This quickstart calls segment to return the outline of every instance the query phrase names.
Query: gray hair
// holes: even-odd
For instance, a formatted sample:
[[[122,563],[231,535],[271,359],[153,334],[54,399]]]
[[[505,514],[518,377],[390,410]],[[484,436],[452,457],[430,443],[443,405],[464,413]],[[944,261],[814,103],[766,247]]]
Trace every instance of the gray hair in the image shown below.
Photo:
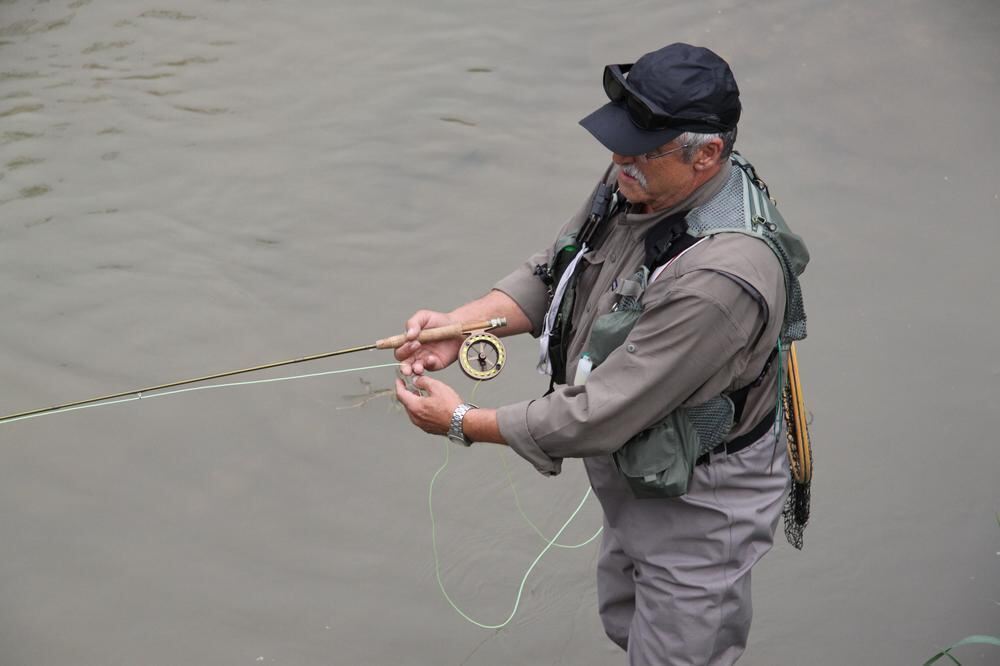
[[[719,159],[722,161],[729,157],[733,149],[735,142],[738,129],[734,128],[726,132],[714,133],[704,133],[686,132],[679,136],[677,140],[683,145],[687,144],[682,153],[682,160],[687,163],[691,162],[698,150],[712,140],[717,138],[722,140],[723,146]]]

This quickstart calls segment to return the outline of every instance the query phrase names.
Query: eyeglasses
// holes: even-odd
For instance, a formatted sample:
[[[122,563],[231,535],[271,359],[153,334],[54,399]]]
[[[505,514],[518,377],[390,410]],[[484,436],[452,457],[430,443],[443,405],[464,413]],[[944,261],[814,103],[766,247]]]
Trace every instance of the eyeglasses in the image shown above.
[[[609,65],[604,68],[603,83],[604,89],[610,101],[623,105],[634,125],[641,129],[649,131],[657,131],[681,125],[690,126],[701,125],[715,130],[728,131],[731,127],[710,118],[695,118],[679,116],[666,113],[663,109],[630,88],[624,75],[633,67],[632,63],[616,65]]]
[[[687,143],[680,146],[658,153],[647,153],[637,156],[637,159],[644,162],[658,159],[677,152],[692,145]]]

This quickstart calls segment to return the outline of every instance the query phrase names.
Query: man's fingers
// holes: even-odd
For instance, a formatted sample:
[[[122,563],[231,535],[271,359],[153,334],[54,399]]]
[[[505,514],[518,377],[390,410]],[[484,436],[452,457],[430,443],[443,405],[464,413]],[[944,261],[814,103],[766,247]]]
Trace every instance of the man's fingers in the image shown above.
[[[422,390],[427,391],[429,395],[433,395],[441,384],[441,382],[426,375],[419,375],[414,382],[414,386]]]
[[[431,314],[429,311],[421,310],[408,319],[405,324],[406,336],[409,340],[415,340],[423,328],[427,327]]]
[[[420,400],[420,396],[416,395],[408,389],[403,381],[397,378],[395,381],[396,385],[396,394],[397,398],[411,416],[418,405],[418,401]]]
[[[402,361],[414,355],[419,349],[422,344],[418,341],[410,341],[412,342],[407,342],[394,350],[394,355],[397,360]]]

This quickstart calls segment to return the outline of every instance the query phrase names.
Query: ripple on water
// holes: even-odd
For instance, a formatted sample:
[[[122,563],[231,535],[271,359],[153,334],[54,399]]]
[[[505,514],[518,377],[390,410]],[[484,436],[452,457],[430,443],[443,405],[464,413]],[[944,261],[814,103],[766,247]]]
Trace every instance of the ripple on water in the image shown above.
[[[0,111],[0,118],[8,117],[25,113],[32,113],[41,110],[45,105],[38,103],[40,104],[28,104],[16,106],[4,111]]]
[[[20,21],[4,26],[0,26],[0,36],[21,36],[50,31],[68,25],[75,15],[71,14],[69,15],[52,21],[44,22],[33,19],[28,19]]]
[[[48,216],[48,217],[36,219],[36,220],[28,222],[24,224],[25,228],[28,228],[42,224],[48,223],[52,220],[54,216]]]
[[[143,75],[131,75],[118,78],[124,80],[152,80],[172,77],[175,75],[171,72],[164,72],[160,73]],[[106,81],[110,79],[96,79],[102,81]]]
[[[39,137],[43,135],[37,133],[14,131],[7,131],[0,134],[0,145],[4,145],[15,142]]]
[[[119,40],[121,41],[109,42],[96,42],[82,50],[80,54],[88,54],[113,49],[123,48],[135,43],[130,40]]]
[[[208,58],[200,56],[192,56],[194,57],[186,58],[181,60],[155,63],[155,66],[165,66],[180,67],[192,64],[207,64],[217,62],[220,58]]]
[[[454,123],[466,126],[476,126],[475,122],[470,121],[457,117],[449,116],[439,118],[442,122]]]
[[[6,163],[6,168],[12,171],[24,167],[40,163],[44,161],[43,159],[24,156],[18,156]]]
[[[209,115],[216,115],[228,113],[230,109],[219,107],[196,107],[177,105],[173,105],[176,109],[194,113]]]
[[[192,20],[196,18],[196,16],[184,14],[180,11],[166,10],[148,10],[139,15],[142,18],[155,18],[175,20]]]
[[[0,81],[42,78],[44,75],[37,71],[4,71],[0,73]]]
[[[41,184],[21,188],[18,192],[18,196],[13,197],[6,199],[0,201],[0,205],[3,205],[18,199],[26,199],[38,197],[48,193],[52,189],[47,185]]]
[[[42,184],[31,186],[19,189],[19,194],[21,198],[32,198],[41,196],[51,191],[51,189],[48,185]]]

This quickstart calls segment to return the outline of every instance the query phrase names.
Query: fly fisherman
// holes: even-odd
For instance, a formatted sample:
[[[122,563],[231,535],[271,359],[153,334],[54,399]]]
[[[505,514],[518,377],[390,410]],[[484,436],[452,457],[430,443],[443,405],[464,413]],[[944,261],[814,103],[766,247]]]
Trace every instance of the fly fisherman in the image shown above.
[[[508,445],[545,475],[558,475],[563,457],[582,458],[605,518],[597,575],[598,608],[607,635],[626,651],[629,665],[733,664],[744,651],[751,622],[750,569],[771,548],[789,476],[776,399],[786,345],[805,336],[805,316],[798,279],[809,257],[800,239],[789,231],[752,166],[732,150],[741,109],[738,89],[729,65],[711,50],[677,43],[645,55],[632,65],[609,65],[604,72],[604,89],[610,101],[580,123],[612,153],[612,163],[579,212],[558,232],[557,240],[497,283],[487,295],[447,313],[419,310],[406,323],[408,341],[395,355],[422,395],[410,392],[397,380],[397,394],[413,423],[428,433],[446,435],[459,443],[490,442]],[[540,368],[552,375],[551,390],[543,397],[493,409],[470,406],[449,386],[424,374],[455,362],[461,341],[415,342],[420,329],[498,316],[508,318],[503,334],[530,333],[543,341]]]

